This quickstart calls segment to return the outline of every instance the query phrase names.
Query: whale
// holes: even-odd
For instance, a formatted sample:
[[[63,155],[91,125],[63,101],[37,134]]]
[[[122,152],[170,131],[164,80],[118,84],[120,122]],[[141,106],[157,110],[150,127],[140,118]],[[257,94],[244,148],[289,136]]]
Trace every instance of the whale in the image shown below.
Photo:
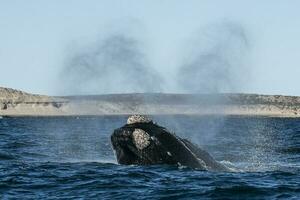
[[[164,127],[157,124],[148,117],[140,115],[133,115],[128,118],[127,123],[123,126],[114,130],[111,136],[111,143],[118,163],[124,165],[169,165],[184,166],[201,170],[220,171],[230,171],[230,169],[217,161],[207,152],[188,140],[180,137],[170,131]]]

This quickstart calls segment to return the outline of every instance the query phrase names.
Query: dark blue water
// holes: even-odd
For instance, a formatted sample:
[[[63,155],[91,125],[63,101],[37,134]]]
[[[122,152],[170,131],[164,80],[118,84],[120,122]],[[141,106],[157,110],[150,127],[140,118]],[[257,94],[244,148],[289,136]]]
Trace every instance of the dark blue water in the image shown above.
[[[230,167],[237,168],[237,172],[218,173],[214,172],[200,171],[184,167],[168,166],[123,166],[116,164],[113,152],[110,145],[109,137],[114,129],[123,125],[126,120],[126,116],[113,116],[109,117],[88,117],[6,118],[0,119],[0,199],[135,199],[261,199],[300,199],[300,119],[284,118],[240,117],[163,116],[153,116],[156,121],[174,131],[179,135],[188,138],[208,151],[218,160]]]

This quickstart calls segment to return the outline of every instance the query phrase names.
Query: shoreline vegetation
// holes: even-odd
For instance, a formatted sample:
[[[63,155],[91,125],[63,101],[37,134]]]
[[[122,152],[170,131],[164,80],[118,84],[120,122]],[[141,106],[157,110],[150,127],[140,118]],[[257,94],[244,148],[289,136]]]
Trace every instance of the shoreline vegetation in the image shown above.
[[[235,94],[231,93],[221,94],[180,94],[158,93],[143,93],[121,94],[93,95],[67,96],[51,96],[32,94],[13,89],[0,87],[0,116],[69,116],[92,115],[124,115],[137,114],[160,115],[233,115],[258,116],[285,117],[300,117],[300,97],[294,96],[270,95],[248,94]]]

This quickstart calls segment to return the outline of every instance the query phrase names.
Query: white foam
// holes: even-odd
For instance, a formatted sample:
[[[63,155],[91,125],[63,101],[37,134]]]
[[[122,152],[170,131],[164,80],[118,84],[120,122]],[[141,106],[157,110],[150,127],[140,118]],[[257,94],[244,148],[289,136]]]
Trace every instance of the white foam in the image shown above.
[[[224,160],[218,162],[224,165],[232,172],[243,172],[243,170],[237,168],[232,162]]]

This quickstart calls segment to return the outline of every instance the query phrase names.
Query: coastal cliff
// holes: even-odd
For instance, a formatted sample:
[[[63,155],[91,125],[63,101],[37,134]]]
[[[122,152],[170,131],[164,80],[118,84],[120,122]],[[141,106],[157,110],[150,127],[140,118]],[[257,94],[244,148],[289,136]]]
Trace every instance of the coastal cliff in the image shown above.
[[[245,94],[177,94],[155,93],[121,94],[98,95],[76,96],[69,96],[55,97],[43,95],[32,94],[12,89],[0,87],[0,116],[56,116],[79,115],[113,115],[124,114],[124,115],[137,113],[144,114],[175,114],[198,115],[209,115],[213,114],[230,115],[256,115],[267,116],[290,117],[300,117],[300,97],[293,96],[271,95]]]
[[[47,95],[40,95],[27,93],[22,91],[9,88],[0,87],[0,115],[11,116],[28,115],[33,116],[37,115],[38,116],[42,115],[46,116],[51,115],[59,115],[63,114],[61,107],[68,102],[62,98],[46,96]]]

